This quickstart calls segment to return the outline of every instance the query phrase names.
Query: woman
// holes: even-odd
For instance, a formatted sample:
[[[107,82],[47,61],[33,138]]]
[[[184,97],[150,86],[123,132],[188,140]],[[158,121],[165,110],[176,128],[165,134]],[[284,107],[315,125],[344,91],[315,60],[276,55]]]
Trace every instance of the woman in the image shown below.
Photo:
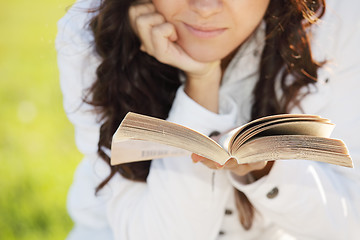
[[[359,95],[352,90],[358,86],[359,65],[357,45],[359,34],[356,30],[360,23],[359,17],[349,11],[360,4],[355,1],[341,4],[333,0],[327,2],[325,11],[325,1],[232,0],[165,0],[141,1],[111,0],[83,0],[77,2],[60,22],[57,40],[58,59],[65,109],[69,118],[75,126],[77,146],[85,156],[78,168],[69,194],[68,207],[75,226],[68,239],[355,239],[359,231],[360,215],[359,171],[356,167],[359,160],[360,141],[355,141],[360,129],[358,121],[360,113],[349,108],[359,101]],[[195,129],[207,135],[225,131],[260,116],[286,112],[295,112],[317,114],[330,119],[337,124],[333,137],[341,138],[347,143],[355,164],[355,169],[347,169],[311,161],[278,161],[274,163],[240,165],[230,162],[224,166],[217,166],[212,161],[197,156],[174,159],[155,159],[151,161],[109,167],[109,151],[112,135],[128,110],[167,119]]]

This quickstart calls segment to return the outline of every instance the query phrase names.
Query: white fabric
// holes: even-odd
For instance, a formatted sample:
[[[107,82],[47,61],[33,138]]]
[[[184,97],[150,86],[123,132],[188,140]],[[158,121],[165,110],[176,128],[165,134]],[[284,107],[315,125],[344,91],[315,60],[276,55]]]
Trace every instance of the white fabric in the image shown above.
[[[360,17],[355,10],[360,8],[360,2],[355,0],[339,1],[329,0],[327,12],[320,24],[314,27],[312,50],[317,61],[327,60],[327,64],[319,73],[319,82],[316,89],[301,103],[305,113],[318,114],[332,120],[336,125],[333,137],[343,139],[347,144],[355,164],[355,169],[350,169],[309,161],[277,161],[269,175],[249,185],[242,184],[224,171],[215,172],[200,164],[193,164],[190,158],[157,159],[153,161],[147,183],[132,182],[117,175],[95,196],[95,187],[109,174],[109,167],[96,155],[100,124],[91,106],[81,102],[88,87],[95,81],[95,71],[99,62],[92,45],[93,37],[86,25],[91,16],[83,10],[96,6],[99,0],[79,0],[58,23],[59,31],[56,41],[61,87],[64,98],[64,108],[70,120],[75,126],[76,143],[84,158],[77,168],[68,197],[68,210],[74,222],[75,226],[68,239],[200,239],[340,239],[358,239],[360,235],[360,174],[359,170],[360,152],[360,113],[359,109],[360,95],[357,91],[360,87],[360,48],[358,44],[360,37]],[[220,115],[209,112],[194,102],[179,88],[168,119],[195,129],[207,135],[215,130],[223,131],[244,123],[249,119],[251,91],[258,75],[259,53],[263,46],[263,25],[258,30],[238,52],[225,73],[220,94]],[[244,192],[258,211],[252,230],[246,232],[238,221],[233,192],[234,186]],[[266,194],[275,187],[279,188],[279,195],[269,200]],[[224,215],[225,209],[233,210],[233,215]],[[220,230],[226,234],[219,235]]]

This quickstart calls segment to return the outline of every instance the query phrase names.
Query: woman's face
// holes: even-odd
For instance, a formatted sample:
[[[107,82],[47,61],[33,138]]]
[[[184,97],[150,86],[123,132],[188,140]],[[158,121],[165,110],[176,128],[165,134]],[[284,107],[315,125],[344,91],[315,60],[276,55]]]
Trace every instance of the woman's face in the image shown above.
[[[260,23],[264,15],[270,0],[152,0],[158,12],[162,14],[168,22],[172,23],[175,27],[178,35],[178,39],[177,43],[194,59],[202,62],[207,62],[225,58],[247,39]]]

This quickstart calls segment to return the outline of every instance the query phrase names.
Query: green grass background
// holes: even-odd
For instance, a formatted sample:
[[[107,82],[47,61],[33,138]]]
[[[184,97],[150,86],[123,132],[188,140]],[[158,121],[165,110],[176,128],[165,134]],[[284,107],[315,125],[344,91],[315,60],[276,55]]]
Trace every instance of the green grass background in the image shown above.
[[[77,151],[74,143],[73,128],[66,118],[62,106],[62,98],[59,86],[58,74],[54,41],[56,34],[56,22],[65,14],[66,8],[72,4],[72,0],[14,0],[10,1],[2,1],[0,11],[0,111],[0,239],[10,240],[15,239],[64,239],[72,227],[72,223],[66,212],[66,194],[71,183],[74,170],[81,157]]]

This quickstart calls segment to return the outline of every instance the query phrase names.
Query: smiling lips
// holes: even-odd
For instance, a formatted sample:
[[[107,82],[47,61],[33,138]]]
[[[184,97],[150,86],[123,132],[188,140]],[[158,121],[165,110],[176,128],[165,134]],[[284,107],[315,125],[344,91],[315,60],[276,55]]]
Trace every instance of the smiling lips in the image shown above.
[[[212,38],[220,35],[227,29],[225,28],[205,27],[194,26],[184,23],[185,26],[191,33],[197,37],[202,38]]]

